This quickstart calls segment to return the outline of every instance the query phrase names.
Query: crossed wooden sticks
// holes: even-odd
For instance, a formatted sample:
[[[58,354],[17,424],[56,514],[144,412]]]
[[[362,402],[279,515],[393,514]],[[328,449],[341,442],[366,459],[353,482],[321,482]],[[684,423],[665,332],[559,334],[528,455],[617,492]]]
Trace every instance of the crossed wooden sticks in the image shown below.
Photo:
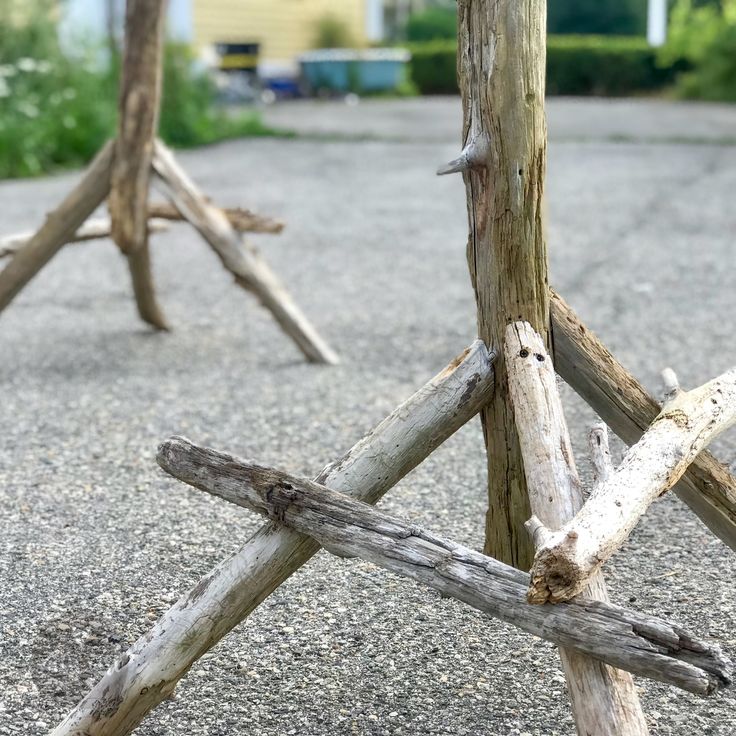
[[[264,514],[272,520],[233,557],[223,562],[178,601],[147,634],[129,649],[57,728],[52,736],[86,733],[92,736],[128,734],[152,708],[166,698],[189,667],[323,546],[340,556],[358,556],[416,580],[562,646],[564,667],[573,666],[578,676],[585,667],[599,668],[610,677],[630,676],[624,670],[666,682],[705,695],[730,682],[730,665],[717,646],[689,635],[673,624],[607,603],[601,583],[594,584],[590,594],[559,605],[526,603],[530,576],[428,531],[370,508],[384,493],[486,404],[493,393],[493,354],[478,340],[336,462],[327,466],[313,483],[175,438],[161,445],[158,461],[166,471],[192,485]],[[550,526],[556,523],[549,515],[565,496],[570,519],[580,506],[579,486],[555,385],[552,364],[539,339],[525,324],[515,325],[505,346],[511,378],[520,426],[530,431],[520,432],[535,514]],[[556,295],[552,328],[560,361],[590,376],[607,376],[607,369],[590,357],[582,363],[577,356],[594,354],[590,347],[603,348]],[[710,483],[710,507],[718,510],[723,535],[733,542],[736,529],[729,512],[734,479],[709,473],[704,467],[718,462],[702,451],[682,476],[680,488]],[[540,417],[556,417],[545,424],[546,462],[535,463],[526,437],[538,438]],[[572,355],[564,339],[555,339],[573,324],[584,337]],[[619,391],[630,399],[635,382],[614,360],[615,373],[626,378]],[[607,472],[603,439],[594,454],[601,476]],[[547,492],[555,492],[555,503],[543,502]],[[537,392],[516,390],[525,385],[536,385]],[[524,382],[524,370],[540,379]],[[536,394],[537,400],[519,401]],[[550,395],[551,403],[538,399]]]
[[[281,225],[241,209],[222,210],[210,203],[178,164],[173,155],[156,137],[161,89],[163,35],[165,8],[164,0],[128,0],[126,8],[126,32],[121,84],[117,138],[104,146],[90,165],[79,183],[49,215],[39,230],[19,241],[17,237],[0,244],[0,255],[12,256],[10,262],[0,273],[0,312],[4,309],[67,242],[98,237],[107,232],[107,222],[84,223],[107,198],[110,212],[109,232],[127,260],[138,311],[142,319],[156,329],[168,330],[168,324],[156,297],[150,259],[148,236],[153,229],[161,229],[149,218],[184,219],[197,229],[241,287],[252,292],[271,313],[309,361],[330,364],[338,363],[338,357],[307,319],[255,247],[243,241],[239,233],[244,231],[279,232]],[[164,190],[173,205],[148,204],[149,184],[152,176]]]

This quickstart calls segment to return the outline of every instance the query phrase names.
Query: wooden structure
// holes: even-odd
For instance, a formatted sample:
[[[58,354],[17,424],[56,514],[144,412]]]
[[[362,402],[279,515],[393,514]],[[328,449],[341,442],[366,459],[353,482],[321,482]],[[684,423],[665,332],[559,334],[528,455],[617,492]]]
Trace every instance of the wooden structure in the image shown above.
[[[667,397],[661,409],[549,288],[540,209],[545,166],[544,78],[545,8],[544,0],[463,0],[459,2],[459,68],[464,111],[463,153],[438,173],[462,172],[466,185],[470,231],[467,257],[476,294],[481,338],[312,482],[174,437],[161,445],[157,460],[165,471],[192,486],[266,516],[269,521],[237,554],[222,563],[187,593],[105,675],[55,730],[52,735],[118,736],[129,733],[151,709],[169,695],[190,666],[322,547],[341,557],[359,557],[420,582],[559,646],[578,733],[588,736],[644,736],[648,729],[631,675],[649,677],[705,696],[730,683],[730,664],[718,648],[668,622],[609,603],[601,567],[622,544],[650,503],[672,487],[721,540],[736,550],[736,479],[703,449],[714,436],[736,420],[736,372],[732,371],[692,392],[681,393],[671,371],[666,372]],[[485,555],[370,507],[401,478],[477,412],[481,412],[489,457],[490,508]],[[584,502],[557,386],[556,372],[573,386],[631,447],[619,469],[612,468],[605,424],[592,428],[590,446],[597,479],[589,500]],[[179,180],[179,209],[196,221]],[[154,170],[166,172],[170,161],[154,151]]]
[[[77,185],[48,217],[39,230],[32,235],[7,239],[0,244],[0,256],[11,256],[10,262],[0,273],[0,312],[7,306],[23,288],[66,243],[110,234],[127,260],[138,311],[142,319],[156,329],[167,330],[168,325],[156,297],[150,259],[149,235],[152,230],[151,217],[186,220],[200,232],[241,287],[254,293],[310,362],[335,364],[339,358],[312,326],[254,246],[243,241],[240,235],[242,231],[279,232],[281,225],[244,210],[223,210],[210,203],[177,164],[172,153],[156,137],[160,104],[165,0],[128,0],[126,8],[126,31],[119,104],[118,136],[102,148]],[[156,179],[173,204],[148,204],[150,181]],[[106,198],[110,213],[109,227],[97,221],[91,226],[86,221]]]

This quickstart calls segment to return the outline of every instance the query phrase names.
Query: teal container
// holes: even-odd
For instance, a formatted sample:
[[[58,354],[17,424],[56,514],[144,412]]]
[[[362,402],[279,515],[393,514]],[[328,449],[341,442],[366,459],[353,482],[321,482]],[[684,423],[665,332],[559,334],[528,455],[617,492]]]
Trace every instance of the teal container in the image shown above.
[[[366,50],[324,49],[303,54],[299,58],[302,77],[312,91],[326,90],[341,93],[386,92],[396,89],[405,78],[405,68],[410,58],[409,52],[402,49],[372,49]]]

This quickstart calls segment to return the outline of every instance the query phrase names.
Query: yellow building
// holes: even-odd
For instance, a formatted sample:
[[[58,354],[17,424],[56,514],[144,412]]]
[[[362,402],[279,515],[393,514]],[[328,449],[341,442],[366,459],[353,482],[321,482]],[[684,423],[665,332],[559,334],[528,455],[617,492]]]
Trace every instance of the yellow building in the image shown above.
[[[364,44],[372,37],[369,17],[371,0],[192,0],[193,41],[200,49],[222,42],[260,43],[260,59],[266,63],[289,63],[299,54],[313,47],[319,21],[326,16],[331,16],[343,22],[351,37],[357,44]]]
[[[261,67],[294,67],[296,58],[300,53],[312,49],[320,19],[330,16],[342,22],[354,43],[358,45],[384,40],[387,30],[402,26],[411,11],[421,9],[429,0],[168,0],[168,33],[170,37],[193,43],[206,57],[217,43],[259,43]],[[122,33],[125,0],[63,0],[63,25],[87,36],[104,35],[111,26]]]

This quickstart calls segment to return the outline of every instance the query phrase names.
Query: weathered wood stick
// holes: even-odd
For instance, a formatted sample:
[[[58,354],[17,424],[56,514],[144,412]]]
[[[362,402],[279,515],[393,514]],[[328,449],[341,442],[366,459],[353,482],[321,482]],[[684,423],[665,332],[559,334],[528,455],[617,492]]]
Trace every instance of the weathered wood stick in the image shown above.
[[[284,223],[258,214],[244,208],[236,207],[232,208],[221,208],[233,229],[239,232],[248,232],[272,234],[277,234],[283,231]],[[148,218],[157,218],[175,221],[185,220],[184,216],[178,211],[174,205],[165,202],[149,203],[148,208]]]
[[[273,315],[283,330],[291,337],[308,360],[317,363],[336,364],[339,360],[337,355],[321,337],[295,303],[282,284],[256,249],[243,241],[231,226],[222,211],[207,202],[194,183],[178,165],[173,155],[160,141],[156,141],[154,154],[153,165],[169,197],[185,218],[193,225],[216,252],[224,267],[233,273],[237,283],[245,289],[251,291]]]
[[[458,72],[463,111],[462,154],[438,173],[462,172],[465,184],[469,227],[466,257],[476,298],[479,337],[495,348],[502,345],[507,324],[518,319],[528,320],[546,341],[549,329],[548,257],[543,231],[542,203],[546,161],[545,82],[546,0],[476,0],[458,3]],[[496,372],[497,392],[482,414],[488,459],[488,505],[485,552],[524,571],[531,565],[534,549],[523,527],[529,516],[529,504],[520,450],[508,394],[504,355],[500,354]]]
[[[48,214],[46,221],[0,273],[0,312],[4,309],[27,284],[73,236],[82,224],[108,196],[114,144],[111,140],[100,151],[88,167],[81,180],[54,211]]]
[[[504,348],[509,387],[524,465],[532,517],[551,530],[560,529],[583,506],[583,497],[553,366],[542,339],[527,322],[518,322],[507,326]],[[647,736],[648,728],[631,675],[571,649],[561,648],[560,653],[578,733],[600,736]],[[605,602],[609,600],[603,575],[598,572],[581,595],[587,598]]]
[[[607,479],[596,487],[581,510],[558,531],[551,534],[537,551],[531,571],[530,602],[556,602],[569,599],[582,591],[592,576],[623,544],[648,507],[680,478],[697,454],[716,437],[736,422],[736,367],[696,389],[677,393],[665,404],[661,412],[635,445],[629,449],[620,465]]]
[[[184,438],[173,437],[160,446],[157,458],[163,470],[191,485],[230,502],[256,511],[271,519],[313,537],[329,551],[344,557],[360,557],[391,571],[416,580],[535,635],[625,669],[705,696],[730,682],[729,665],[718,647],[698,640],[663,621],[599,602],[582,599],[558,606],[531,606],[526,603],[527,574],[381,511],[320,484],[192,444]]]
[[[125,37],[118,110],[118,129],[108,202],[112,227],[112,238],[127,257],[136,304],[141,318],[156,329],[165,330],[169,328],[162,310],[156,298],[149,247],[147,223],[147,206],[154,138],[157,130],[161,91],[163,36],[165,20],[165,0],[126,0]]]
[[[586,401],[609,427],[627,444],[634,445],[661,411],[659,405],[580,320],[559,295],[551,291],[551,309],[555,367],[560,376]],[[697,515],[706,526],[726,544],[736,551],[736,478],[706,450],[697,456],[675,488],[677,494]]]
[[[158,125],[162,77],[163,35],[166,15],[164,0],[126,0],[125,34],[118,107],[118,130],[108,203],[112,224],[112,237],[125,254],[147,245],[147,205],[154,141]]]
[[[73,235],[67,243],[75,243],[107,238],[111,236],[110,219],[106,217],[88,219]],[[28,231],[0,238],[0,259],[11,256],[23,248],[33,237],[34,232]],[[164,219],[151,219],[148,226],[150,233],[166,231],[170,226]]]
[[[220,564],[164,614],[152,629],[117,660],[95,686],[54,731],[52,736],[120,736],[130,733],[150,710],[166,698],[189,668],[317,552],[320,547],[313,539],[271,522],[263,527],[234,555]],[[388,416],[340,459],[326,466],[315,480],[373,504],[481,409],[493,392],[494,376],[491,356],[482,341],[477,341]]]

